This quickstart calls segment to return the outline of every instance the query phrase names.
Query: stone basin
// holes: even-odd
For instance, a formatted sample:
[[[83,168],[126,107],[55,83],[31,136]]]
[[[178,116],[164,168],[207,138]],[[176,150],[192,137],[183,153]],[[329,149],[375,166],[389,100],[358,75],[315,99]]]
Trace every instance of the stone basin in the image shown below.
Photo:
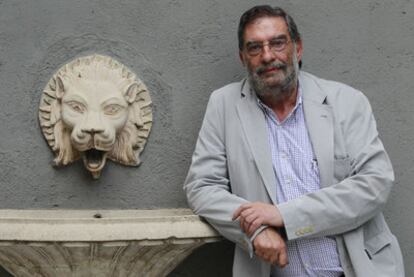
[[[73,277],[108,276],[165,276],[173,270],[177,265],[195,249],[205,243],[217,241],[221,239],[220,235],[199,217],[195,215],[188,209],[160,209],[156,210],[0,210],[0,264],[12,274],[17,277],[44,277],[69,276]]]

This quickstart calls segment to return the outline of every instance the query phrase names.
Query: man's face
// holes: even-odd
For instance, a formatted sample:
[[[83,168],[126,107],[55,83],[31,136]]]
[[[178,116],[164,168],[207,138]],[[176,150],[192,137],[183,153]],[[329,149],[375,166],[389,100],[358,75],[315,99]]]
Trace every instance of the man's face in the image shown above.
[[[243,48],[240,52],[240,58],[242,62],[247,68],[249,78],[256,92],[260,95],[270,92],[279,93],[289,89],[296,82],[298,67],[297,63],[301,58],[302,50],[302,46],[301,42],[294,44],[290,37],[286,23],[284,19],[280,17],[263,17],[257,19],[246,26],[244,33],[244,43]]]

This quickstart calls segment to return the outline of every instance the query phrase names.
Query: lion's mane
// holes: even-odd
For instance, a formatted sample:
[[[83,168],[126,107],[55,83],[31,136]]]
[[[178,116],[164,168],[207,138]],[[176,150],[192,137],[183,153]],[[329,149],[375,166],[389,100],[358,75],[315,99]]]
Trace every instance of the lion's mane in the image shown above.
[[[61,100],[64,90],[59,83],[61,79],[70,80],[74,80],[81,75],[85,78],[101,78],[115,82],[120,89],[124,91],[129,87],[135,86],[134,99],[129,99],[128,114],[128,119],[122,131],[117,134],[115,142],[112,149],[108,153],[108,158],[125,165],[140,165],[139,155],[144,147],[152,125],[152,114],[150,97],[146,86],[126,67],[110,57],[101,55],[93,55],[79,58],[78,58],[61,67],[52,77],[44,89],[39,109],[39,120],[42,131],[49,145],[55,154],[54,165],[65,165],[77,160],[81,157],[81,153],[72,146],[71,139],[71,131],[65,125],[61,118]]]

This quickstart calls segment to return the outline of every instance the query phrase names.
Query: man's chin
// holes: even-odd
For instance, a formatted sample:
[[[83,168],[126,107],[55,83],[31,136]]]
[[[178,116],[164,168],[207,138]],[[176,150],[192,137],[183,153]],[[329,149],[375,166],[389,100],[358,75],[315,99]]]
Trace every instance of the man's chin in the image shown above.
[[[282,80],[278,79],[280,78],[272,77],[268,77],[270,78],[262,79],[261,81],[262,87],[265,89],[276,89],[280,87],[282,87]]]
[[[286,78],[284,74],[283,75],[281,71],[277,73],[269,74],[270,73],[264,74],[259,74],[261,75],[255,74],[254,76],[250,75],[249,79],[252,86],[258,95],[263,95],[263,96],[270,93],[272,94],[276,91],[282,90],[284,87],[284,82]]]
[[[262,86],[264,89],[273,90],[289,90],[292,86],[293,85],[295,80],[297,79],[295,75],[293,73],[290,75],[285,75],[284,73],[282,77],[281,74],[280,74],[269,76],[263,76],[263,78],[260,78],[260,82]]]
[[[258,79],[264,84],[272,86],[282,82],[286,77],[282,72],[272,72],[270,73],[264,73],[257,76]]]

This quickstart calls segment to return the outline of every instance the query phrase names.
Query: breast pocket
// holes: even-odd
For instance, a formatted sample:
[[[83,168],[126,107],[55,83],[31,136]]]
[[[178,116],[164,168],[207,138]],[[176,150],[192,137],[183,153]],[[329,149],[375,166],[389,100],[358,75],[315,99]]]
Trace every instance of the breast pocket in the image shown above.
[[[352,161],[350,157],[341,157],[339,158],[335,158],[334,163],[334,177],[337,182],[339,182],[343,180],[351,175],[351,173],[352,165],[351,167]]]

